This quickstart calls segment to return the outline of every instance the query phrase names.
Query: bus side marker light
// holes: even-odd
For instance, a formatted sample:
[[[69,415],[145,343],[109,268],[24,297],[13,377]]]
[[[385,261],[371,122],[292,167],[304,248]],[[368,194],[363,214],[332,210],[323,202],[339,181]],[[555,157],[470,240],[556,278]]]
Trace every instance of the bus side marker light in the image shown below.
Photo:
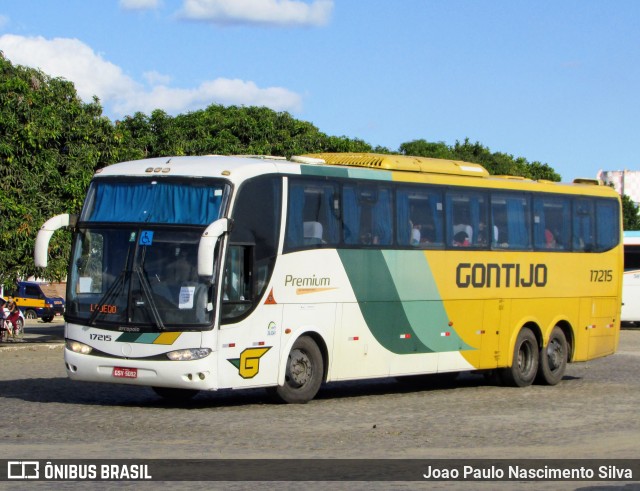
[[[441,337],[448,337],[450,336],[450,332],[446,331],[448,332],[441,332]]]
[[[483,330],[479,330],[475,332],[477,333],[476,334],[480,335],[485,334],[485,331]]]
[[[251,345],[254,346],[264,346],[265,344],[265,342],[263,341],[257,341],[259,342],[255,342]]]
[[[286,328],[284,332],[286,333],[284,334],[290,334],[292,332],[290,328]]]
[[[230,343],[226,344],[223,344],[223,348],[234,348],[236,345],[236,343]]]
[[[348,340],[351,341],[358,341],[359,339],[359,337],[357,336],[353,337],[349,337]]]
[[[400,337],[402,339],[409,339],[411,338],[411,334],[401,334]]]

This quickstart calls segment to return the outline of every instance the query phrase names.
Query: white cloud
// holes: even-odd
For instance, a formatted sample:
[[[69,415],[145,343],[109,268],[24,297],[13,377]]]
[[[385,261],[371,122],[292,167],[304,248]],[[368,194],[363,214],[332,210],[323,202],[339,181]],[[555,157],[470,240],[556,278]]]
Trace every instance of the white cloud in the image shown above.
[[[13,63],[39,68],[48,75],[56,77],[62,77],[73,82],[80,97],[86,101],[90,101],[95,94],[103,101],[111,100],[118,97],[122,94],[129,94],[138,90],[138,84],[123,73],[119,67],[105,60],[85,44],[76,39],[64,38],[56,38],[49,40],[42,37],[28,37],[8,34],[0,37],[0,48],[8,59]]]
[[[307,25],[320,26],[328,23],[333,7],[333,0],[312,0],[310,4],[299,0],[184,0],[183,9],[181,14],[185,19],[204,21],[219,24],[255,24],[285,26],[296,26]]]
[[[119,4],[122,9],[129,10],[151,10],[159,8],[160,4],[160,0],[120,0]]]
[[[302,104],[302,98],[297,94],[286,89],[278,87],[260,88],[253,82],[234,79],[218,78],[203,83],[196,88],[190,89],[172,88],[161,85],[155,86],[148,92],[139,92],[136,97],[115,101],[114,110],[120,114],[131,114],[136,111],[148,113],[155,109],[160,108],[172,114],[203,108],[213,103],[229,105],[265,106],[275,110],[296,112],[301,110]]]
[[[300,111],[302,106],[302,96],[282,87],[259,88],[254,82],[235,79],[219,78],[205,82],[194,88],[169,88],[170,77],[153,71],[143,74],[150,89],[124,73],[120,67],[105,60],[88,46],[77,39],[57,38],[49,40],[42,37],[26,37],[14,35],[1,35],[0,48],[12,63],[39,68],[47,75],[64,78],[73,82],[80,97],[85,101],[90,101],[95,94],[99,97],[107,113],[112,112],[118,117],[138,111],[149,113],[155,109],[162,109],[172,114],[204,108],[213,103],[227,105],[231,104],[265,106],[275,110],[295,112]]]
[[[162,74],[156,71],[149,71],[142,74],[147,83],[152,86],[157,85],[168,85],[171,81],[171,76]]]

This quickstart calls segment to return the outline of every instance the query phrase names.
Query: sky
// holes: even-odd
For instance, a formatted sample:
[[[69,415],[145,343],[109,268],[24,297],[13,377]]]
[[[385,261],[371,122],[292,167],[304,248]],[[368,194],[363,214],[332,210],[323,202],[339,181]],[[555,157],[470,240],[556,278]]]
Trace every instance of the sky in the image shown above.
[[[13,64],[40,68],[46,74],[71,80],[84,101],[99,97],[105,115],[114,121],[139,111],[149,114],[156,108],[173,115],[206,108],[210,104],[264,106],[310,122],[328,135],[352,137],[396,151],[402,143],[420,139],[452,145],[467,138],[495,151],[551,165],[567,182],[576,177],[596,177],[599,170],[640,170],[640,2],[631,0],[258,0],[5,0],[0,3],[0,49]]]

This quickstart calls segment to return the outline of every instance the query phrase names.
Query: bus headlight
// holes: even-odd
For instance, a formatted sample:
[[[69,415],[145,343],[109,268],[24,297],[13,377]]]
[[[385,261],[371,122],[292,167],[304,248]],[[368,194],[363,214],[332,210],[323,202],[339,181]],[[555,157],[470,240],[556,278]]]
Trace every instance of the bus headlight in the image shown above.
[[[67,339],[65,342],[67,349],[76,353],[85,354],[89,354],[92,352],[93,348],[85,344],[80,342]]]
[[[178,350],[166,353],[166,355],[170,360],[175,361],[185,361],[196,360],[201,359],[207,356],[211,353],[211,349],[207,348],[194,348],[188,349]]]

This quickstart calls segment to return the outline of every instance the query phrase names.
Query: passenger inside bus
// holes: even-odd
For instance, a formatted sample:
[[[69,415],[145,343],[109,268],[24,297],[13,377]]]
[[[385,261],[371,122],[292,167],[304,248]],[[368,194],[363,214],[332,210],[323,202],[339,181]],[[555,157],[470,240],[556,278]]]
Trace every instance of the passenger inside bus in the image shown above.
[[[453,226],[453,246],[469,246],[472,242],[473,234],[473,230],[471,226],[466,224],[461,223]]]

